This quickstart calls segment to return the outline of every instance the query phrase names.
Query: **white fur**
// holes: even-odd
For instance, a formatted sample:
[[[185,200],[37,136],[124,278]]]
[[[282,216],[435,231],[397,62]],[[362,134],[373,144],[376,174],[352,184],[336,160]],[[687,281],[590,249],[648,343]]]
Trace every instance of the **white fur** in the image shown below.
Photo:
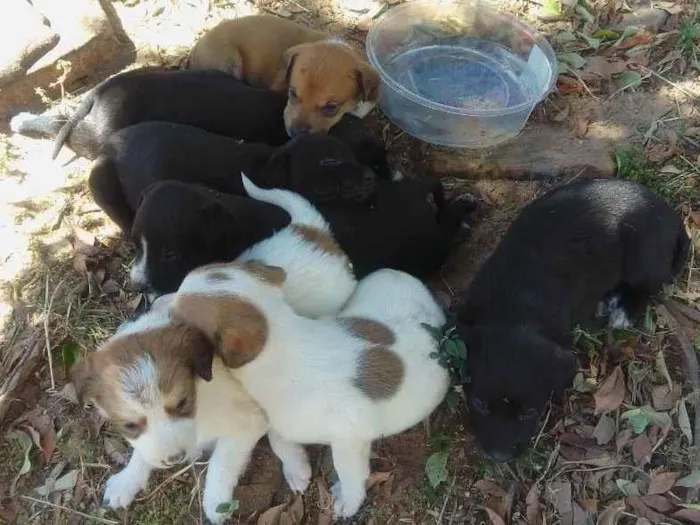
[[[340,484],[333,489],[335,513],[339,516],[350,516],[356,513],[365,498],[365,481],[369,473],[370,444],[375,439],[403,431],[427,417],[443,398],[449,386],[449,373],[428,355],[436,350],[436,343],[421,322],[437,327],[445,324],[445,316],[428,291],[418,280],[404,273],[392,270],[380,270],[362,280],[340,316],[359,316],[381,321],[394,332],[397,341],[390,347],[404,363],[404,377],[397,391],[390,399],[373,401],[354,386],[359,360],[367,343],[353,336],[338,319],[307,319],[296,314],[285,301],[280,288],[263,282],[242,270],[230,266],[230,279],[216,282],[207,279],[206,272],[192,272],[182,283],[172,307],[176,313],[187,294],[224,295],[234,294],[252,303],[265,314],[268,325],[268,336],[262,352],[250,363],[231,372],[267,413],[271,429],[284,440],[297,443],[328,443],[331,447]]]
[[[377,104],[377,101],[363,101],[358,103],[354,110],[349,113],[360,118],[364,118],[374,109]]]
[[[243,253],[237,260],[259,260],[269,265],[279,266],[285,270],[287,277],[283,287],[285,298],[296,312],[307,317],[315,318],[324,315],[333,315],[339,312],[355,288],[356,282],[349,260],[345,255],[340,256],[322,251],[295,232],[293,225],[308,226],[332,235],[328,223],[309,201],[294,192],[280,189],[260,189],[242,173],[243,186],[252,198],[279,206],[291,215],[290,225],[269,238],[258,243]]]
[[[611,328],[618,329],[628,329],[632,327],[633,323],[627,312],[621,304],[620,296],[612,296],[603,306],[604,309],[608,316],[608,323]]]
[[[13,132],[18,134],[35,133],[51,136],[57,132],[57,116],[37,115],[27,112],[23,112],[14,116],[10,121],[10,127]]]
[[[105,504],[115,509],[128,506],[140,490],[144,488],[153,469],[169,467],[178,462],[195,460],[205,449],[213,447],[204,487],[203,512],[212,523],[221,523],[227,516],[216,512],[217,506],[230,501],[237,481],[249,461],[250,454],[257,442],[268,430],[265,414],[256,402],[243,390],[239,381],[232,377],[219,358],[214,357],[212,381],[197,380],[196,414],[194,418],[173,418],[166,413],[158,387],[158,371],[148,354],[144,354],[131,366],[121,371],[119,379],[122,385],[121,400],[134,417],[146,417],[148,430],[129,442],[135,448],[126,468],[108,479],[104,499]],[[271,435],[274,451],[282,461],[285,476],[293,490],[304,491],[310,480],[310,469],[303,448]],[[134,321],[113,337],[117,338],[163,326],[170,322],[168,307],[174,293],[159,298],[150,311]],[[146,391],[136,398],[131,392],[147,385]]]
[[[141,250],[141,254],[134,259],[130,272],[129,278],[133,286],[138,287],[143,287],[148,283],[147,268],[148,247],[146,239],[142,237],[140,238]]]

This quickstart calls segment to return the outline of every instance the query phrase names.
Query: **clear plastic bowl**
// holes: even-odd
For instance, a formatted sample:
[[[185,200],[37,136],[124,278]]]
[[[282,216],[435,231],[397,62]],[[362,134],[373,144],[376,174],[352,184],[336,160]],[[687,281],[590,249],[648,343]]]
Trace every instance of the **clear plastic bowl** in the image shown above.
[[[411,135],[433,144],[476,149],[493,146],[517,135],[522,129],[535,105],[553,88],[557,70],[556,57],[549,43],[535,31],[512,16],[498,11],[477,0],[416,0],[391,9],[372,27],[367,38],[367,51],[370,62],[379,71],[382,83],[380,106],[393,123]]]

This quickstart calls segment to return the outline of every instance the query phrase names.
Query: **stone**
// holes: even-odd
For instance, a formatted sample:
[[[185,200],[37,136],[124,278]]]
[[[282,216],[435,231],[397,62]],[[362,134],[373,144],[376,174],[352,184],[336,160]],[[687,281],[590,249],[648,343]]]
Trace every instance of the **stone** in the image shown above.
[[[631,13],[627,13],[623,15],[621,20],[614,29],[623,30],[628,27],[636,27],[649,29],[649,30],[657,33],[666,22],[670,15],[666,10],[648,7],[636,10]]]
[[[445,148],[429,148],[427,152],[429,172],[436,176],[453,176],[470,179],[544,179],[569,176],[588,177],[611,177],[615,171],[612,156],[613,146],[611,141],[588,136],[584,139],[575,138],[565,123],[553,123],[530,123],[519,136],[499,146],[483,150],[472,150]]]
[[[27,68],[14,76],[14,80],[3,86],[0,92],[0,131],[8,131],[8,118],[23,110],[45,109],[47,102],[46,97],[51,100],[58,100],[88,83],[95,83],[108,74],[119,70],[131,62],[135,54],[133,43],[127,37],[112,6],[105,0],[33,0],[34,17],[48,19],[52,33],[58,34],[59,40],[39,57],[34,56],[31,65],[25,58],[21,65]],[[25,18],[31,19],[28,13]],[[26,0],[11,0],[17,2]]]
[[[0,88],[8,84],[26,72],[31,66],[57,44],[60,36],[49,27],[48,21],[25,0],[5,0],[4,8],[8,14],[12,12],[12,16],[0,17]]]

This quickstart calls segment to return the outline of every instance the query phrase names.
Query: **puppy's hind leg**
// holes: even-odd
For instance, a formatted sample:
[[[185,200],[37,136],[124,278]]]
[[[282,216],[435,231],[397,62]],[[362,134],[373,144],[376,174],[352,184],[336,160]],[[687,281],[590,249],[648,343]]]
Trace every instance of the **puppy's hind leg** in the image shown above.
[[[306,491],[311,479],[311,469],[306,451],[301,445],[286,440],[273,430],[268,431],[268,437],[272,450],[282,462],[284,476],[290,488],[295,492],[302,493]]]
[[[124,194],[120,180],[117,172],[109,158],[103,156],[98,158],[94,164],[89,177],[89,186],[94,200],[105,212],[122,230],[126,235],[130,235],[134,217],[134,213],[131,209]]]
[[[357,513],[365,499],[366,495],[365,483],[370,473],[369,462],[372,442],[352,441],[350,442],[333,442],[331,446],[334,466],[339,480],[331,489],[334,501],[334,510],[336,517],[350,517]]]

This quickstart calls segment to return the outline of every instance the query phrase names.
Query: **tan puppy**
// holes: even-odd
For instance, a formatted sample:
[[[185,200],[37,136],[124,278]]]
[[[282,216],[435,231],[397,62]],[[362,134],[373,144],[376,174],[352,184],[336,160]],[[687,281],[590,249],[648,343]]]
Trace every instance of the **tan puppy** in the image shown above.
[[[252,86],[282,91],[288,90],[289,98],[284,114],[285,125],[290,137],[302,133],[327,131],[346,113],[351,113],[363,119],[376,104],[379,93],[379,75],[357,51],[342,41],[330,38],[324,33],[269,15],[256,15],[221,22],[201,38],[191,52],[188,67],[194,69],[214,69],[228,73]]]

